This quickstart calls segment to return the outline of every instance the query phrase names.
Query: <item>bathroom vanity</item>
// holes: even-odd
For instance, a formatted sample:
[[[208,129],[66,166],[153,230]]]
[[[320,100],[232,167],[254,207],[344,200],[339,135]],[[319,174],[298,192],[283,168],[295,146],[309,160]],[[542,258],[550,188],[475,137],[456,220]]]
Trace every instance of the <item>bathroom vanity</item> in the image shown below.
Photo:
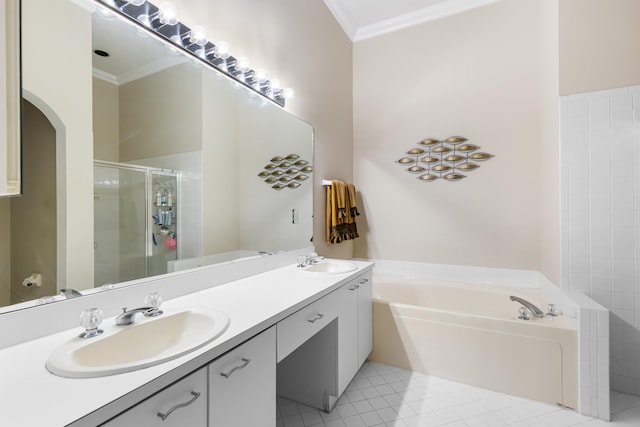
[[[188,354],[158,365],[122,374],[91,378],[66,378],[53,375],[45,369],[46,360],[56,348],[79,333],[81,328],[67,330],[0,350],[0,376],[3,380],[0,396],[6,406],[0,415],[1,425],[76,426],[214,426],[275,426],[275,399],[277,394],[326,410],[331,410],[372,349],[371,288],[372,263],[355,261],[356,271],[336,274],[311,274],[292,264],[166,301],[162,307],[171,310],[211,307],[225,312],[230,320],[227,330],[212,342]],[[35,401],[39,410],[31,410]],[[109,317],[104,323],[114,322]]]

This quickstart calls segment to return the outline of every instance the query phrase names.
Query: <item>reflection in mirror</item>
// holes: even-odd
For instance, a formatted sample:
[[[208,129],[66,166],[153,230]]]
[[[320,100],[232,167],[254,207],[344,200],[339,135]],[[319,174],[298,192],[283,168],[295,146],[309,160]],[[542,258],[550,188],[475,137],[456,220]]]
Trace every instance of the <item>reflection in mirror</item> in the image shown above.
[[[34,144],[39,149],[48,143],[48,168],[40,167],[33,161],[25,162],[25,176],[34,181],[32,190],[25,184],[25,192],[39,197],[36,219],[0,207],[0,220],[11,223],[12,247],[0,250],[0,263],[11,277],[0,276],[0,304],[7,305],[55,294],[64,287],[83,291],[109,283],[120,282],[232,259],[309,247],[312,231],[312,127],[254,93],[237,86],[213,70],[168,50],[165,43],[138,31],[130,23],[96,13],[91,3],[68,0],[22,0],[23,40],[23,91],[25,110],[31,109],[39,124],[25,115],[23,131],[35,133]],[[43,35],[44,22],[58,22],[61,34]],[[23,280],[39,273],[41,286],[23,286]],[[294,162],[277,161],[292,154],[297,158]],[[46,36],[48,49],[42,49],[42,38]],[[38,252],[46,247],[50,255],[42,256]]]

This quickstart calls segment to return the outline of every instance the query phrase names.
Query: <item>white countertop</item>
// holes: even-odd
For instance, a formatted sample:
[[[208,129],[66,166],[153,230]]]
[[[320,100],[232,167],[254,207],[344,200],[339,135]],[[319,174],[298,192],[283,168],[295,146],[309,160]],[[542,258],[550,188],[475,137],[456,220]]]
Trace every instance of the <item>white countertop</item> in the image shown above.
[[[151,367],[127,373],[104,377],[76,379],[58,377],[48,372],[45,367],[46,361],[55,348],[83,331],[80,327],[67,330],[0,350],[0,425],[13,426],[64,426],[72,423],[76,426],[94,426],[121,412],[143,398],[168,385],[243,342],[303,307],[344,284],[372,267],[372,263],[355,261],[359,269],[349,273],[314,276],[303,273],[293,265],[280,268],[170,300],[162,306],[178,309],[196,307],[213,307],[227,313],[231,319],[229,327],[222,335],[207,345],[179,358]],[[112,317],[103,322],[114,322]]]

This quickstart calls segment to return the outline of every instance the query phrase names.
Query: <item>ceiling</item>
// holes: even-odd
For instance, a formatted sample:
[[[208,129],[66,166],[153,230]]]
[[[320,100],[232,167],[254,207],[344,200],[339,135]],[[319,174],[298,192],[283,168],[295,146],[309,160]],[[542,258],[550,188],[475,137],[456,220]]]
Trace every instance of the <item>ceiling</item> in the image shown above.
[[[363,0],[324,0],[350,39],[354,42],[374,37],[397,30],[458,13],[495,2],[499,0]]]

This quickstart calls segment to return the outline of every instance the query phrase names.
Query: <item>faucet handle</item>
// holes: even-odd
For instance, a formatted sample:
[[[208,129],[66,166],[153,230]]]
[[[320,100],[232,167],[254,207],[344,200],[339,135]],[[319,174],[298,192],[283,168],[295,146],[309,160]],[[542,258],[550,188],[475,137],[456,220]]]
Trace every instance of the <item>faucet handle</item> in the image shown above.
[[[531,316],[531,311],[527,308],[523,306],[524,307],[520,307],[518,311],[518,319],[525,320],[530,320]]]
[[[158,292],[151,292],[145,297],[144,301],[146,305],[152,308],[152,309],[149,313],[145,313],[145,316],[151,317],[161,315],[163,312],[159,308],[162,302],[162,298]]]
[[[559,314],[557,307],[555,306],[556,305],[551,303],[547,305],[547,315],[553,317],[557,317]]]
[[[91,308],[83,311],[80,316],[80,322],[81,326],[86,330],[79,335],[80,338],[90,338],[98,335],[104,332],[97,327],[102,323],[103,317],[103,313],[101,309],[97,308]]]

